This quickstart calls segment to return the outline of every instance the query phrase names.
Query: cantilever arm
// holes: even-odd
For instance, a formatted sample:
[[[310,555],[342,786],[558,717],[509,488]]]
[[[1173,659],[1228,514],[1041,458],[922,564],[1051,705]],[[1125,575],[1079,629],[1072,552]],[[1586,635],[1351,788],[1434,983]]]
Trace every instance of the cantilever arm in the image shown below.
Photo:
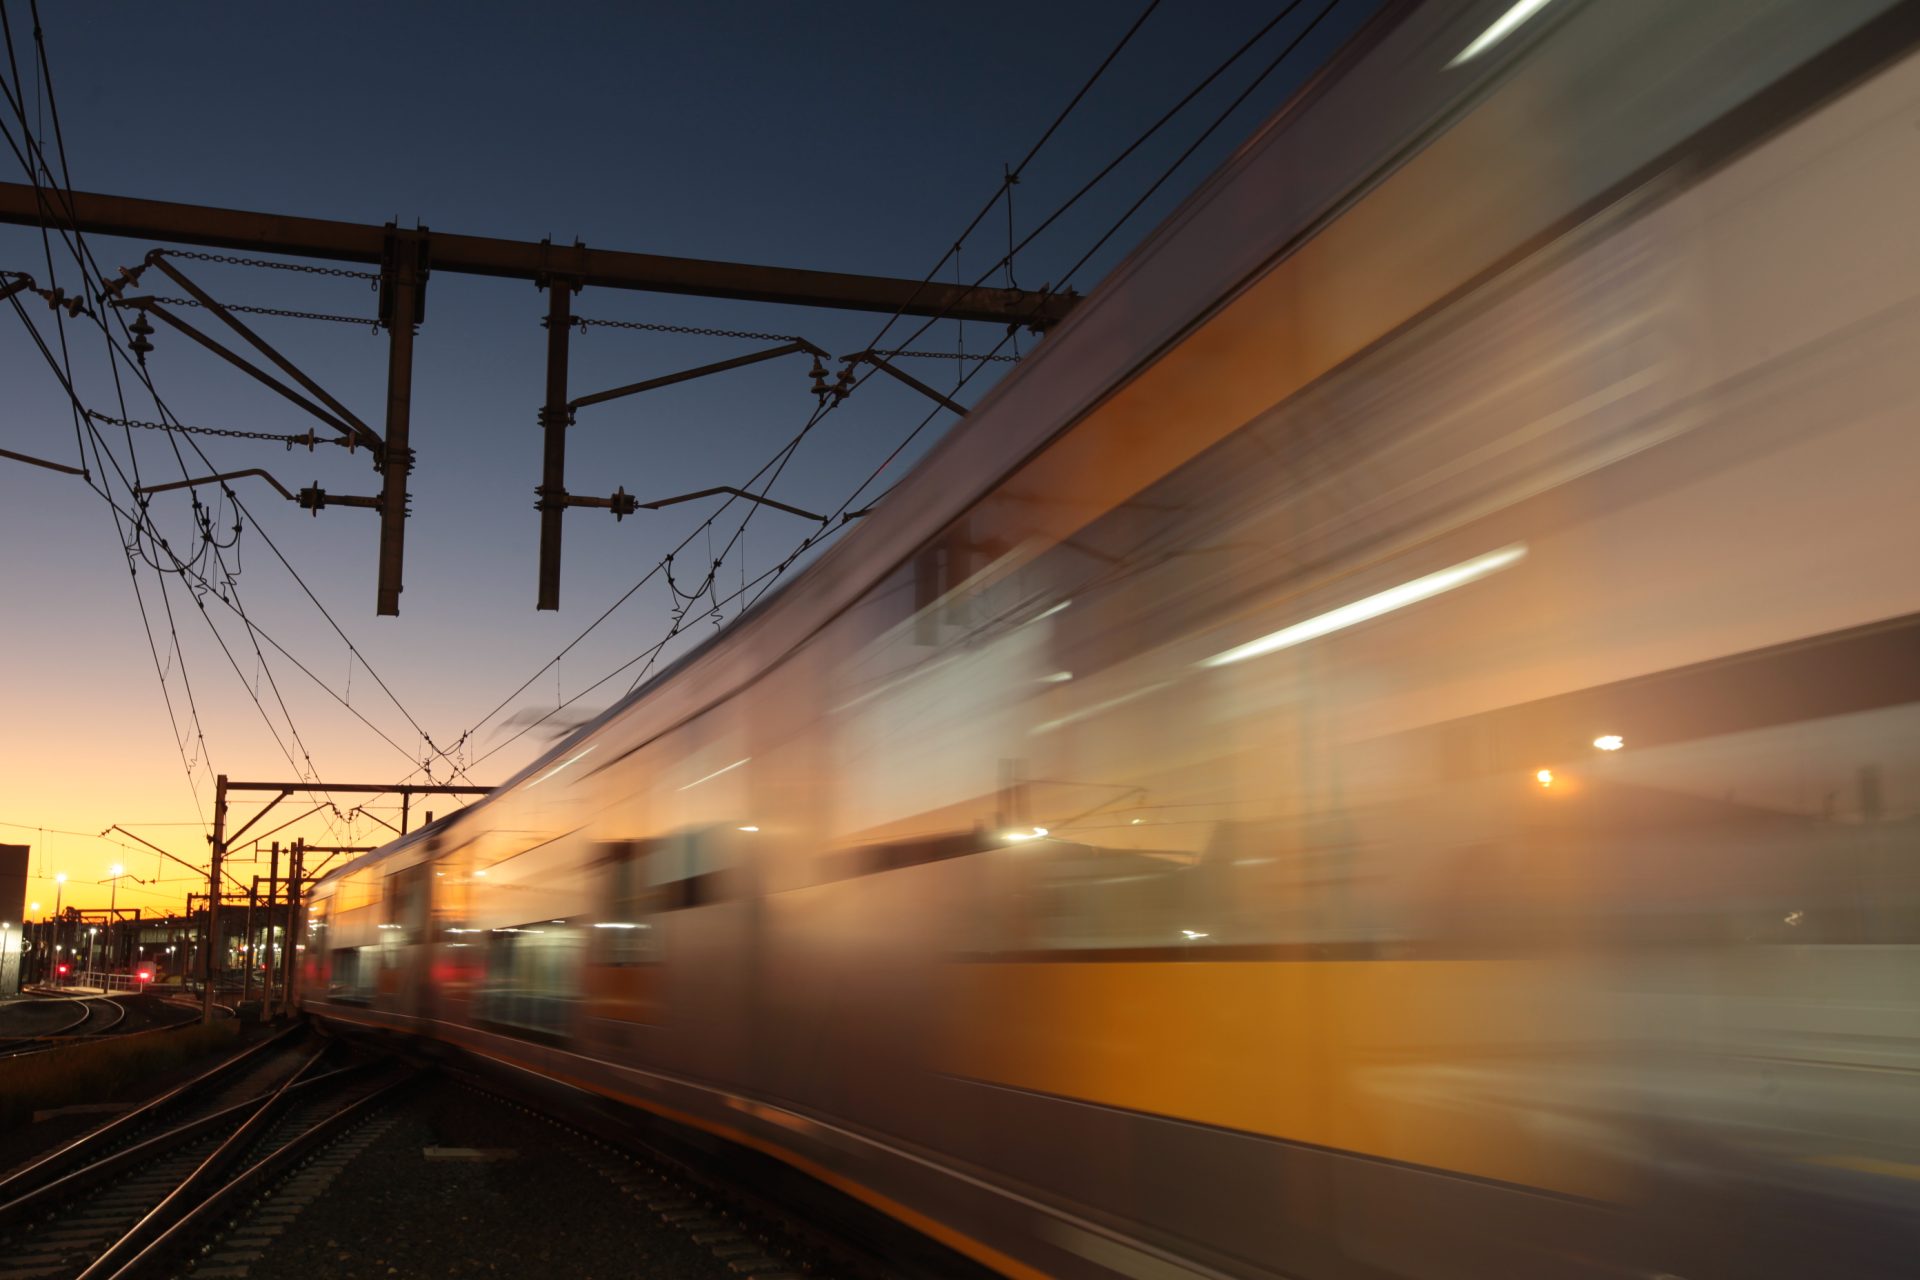
[[[25,463],[68,474],[81,476],[90,479],[90,473],[82,468],[74,468],[67,465],[0,448],[0,457],[4,457]]]
[[[913,376],[902,371],[872,350],[868,350],[841,358],[849,363],[864,361],[873,365],[876,369],[889,375],[964,418],[969,410]]]
[[[205,309],[225,323],[287,374],[339,416],[332,425],[340,426],[363,445],[373,449],[385,447],[383,439],[327,391],[259,336],[233,313],[201,289],[165,257],[166,249],[156,249],[145,260],[172,279]]]
[[[168,490],[226,481],[247,476],[258,476],[267,481],[273,488],[290,501],[297,501],[296,495],[288,490],[275,478],[263,469],[250,468],[242,470],[140,487],[135,492],[142,494],[150,494]]]
[[[562,500],[565,506],[610,509],[618,521],[640,509],[654,510],[719,494],[727,494],[761,505],[769,506],[801,517],[825,523],[828,518],[733,486],[719,486],[643,503],[622,488],[609,497],[592,497],[568,494]]]
[[[154,297],[125,298],[118,305],[135,308],[157,317],[180,332],[347,437],[365,440],[379,438],[362,427],[357,427],[314,402],[174,314]]]
[[[805,510],[731,486],[719,486],[651,502],[636,504],[643,509],[656,509],[719,494],[729,494],[758,504],[772,507],[805,518],[823,522],[828,518]]]
[[[805,340],[797,339],[780,346],[589,395],[571,400],[567,405],[569,413],[579,408],[695,379],[791,354],[805,352],[820,358],[827,353]]]

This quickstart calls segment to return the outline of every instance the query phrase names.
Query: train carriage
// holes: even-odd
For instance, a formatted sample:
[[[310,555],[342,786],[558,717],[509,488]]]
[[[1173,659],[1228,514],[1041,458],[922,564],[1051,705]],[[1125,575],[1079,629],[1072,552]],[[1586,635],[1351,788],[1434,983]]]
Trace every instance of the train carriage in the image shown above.
[[[1909,493],[1920,468],[1920,165],[1920,6],[1865,0],[1699,0],[1686,6],[1558,0],[1485,45],[1515,5],[1438,1],[1390,5],[1117,270],[853,533],[779,593],[473,806],[343,868],[317,885],[307,925],[304,1006],[317,1018],[423,1036],[708,1130],[789,1161],[1007,1275],[1381,1277],[1903,1275],[1920,1215],[1920,874],[1911,855],[1920,791],[1920,512]]]

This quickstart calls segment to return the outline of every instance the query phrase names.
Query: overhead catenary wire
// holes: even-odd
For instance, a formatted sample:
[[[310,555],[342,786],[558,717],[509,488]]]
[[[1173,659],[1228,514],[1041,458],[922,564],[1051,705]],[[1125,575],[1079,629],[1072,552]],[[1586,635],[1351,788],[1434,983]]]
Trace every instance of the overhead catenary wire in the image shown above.
[[[434,751],[438,751],[431,737],[400,701],[382,676],[365,658],[323,604],[307,585],[304,579],[280,551],[269,535],[237,496],[223,486],[223,491],[249,523],[268,545],[276,557],[333,630],[347,646],[352,656],[365,667],[382,691],[411,726]],[[371,273],[348,271],[344,269],[309,267],[304,264],[278,263],[265,260],[238,258],[231,255],[209,254],[185,251],[169,251],[179,256],[219,262],[236,262],[244,265],[275,267],[318,274],[377,280],[378,276]],[[144,370],[134,365],[123,351],[109,341],[109,354],[126,363],[147,387],[163,417],[169,419],[176,430],[181,428],[178,421],[165,406]],[[84,239],[76,234],[77,245],[69,241],[69,247],[79,259],[84,253],[83,268],[91,258],[90,251],[85,251]],[[58,136],[58,108],[49,84],[48,100]],[[38,175],[29,163],[29,174],[38,189]],[[90,292],[94,289],[94,279],[86,277],[83,269],[83,277]],[[104,274],[94,262],[93,267],[94,275],[104,280]],[[105,333],[105,325],[96,314],[93,318]],[[61,150],[63,172],[66,167],[63,144]],[[118,366],[114,364],[113,369],[117,385],[118,381]],[[66,189],[70,202],[71,190],[69,185]],[[53,176],[49,168],[46,174],[50,180]],[[202,462],[209,462],[202,453]],[[41,56],[44,62],[44,45]],[[33,149],[29,138],[29,150]],[[16,155],[21,154],[16,146]],[[36,38],[38,32],[36,19]]]
[[[1215,118],[1077,260],[1061,279],[1065,285],[1197,150],[1306,39],[1337,6],[1340,0],[1331,0],[1319,10]],[[1297,8],[1299,0],[1293,1],[1243,44],[1200,83],[1040,225],[1008,255],[1028,243],[1184,107]],[[842,518],[855,500],[938,414],[930,411],[830,518]],[[909,344],[937,320],[937,316],[922,324],[908,340]],[[751,608],[771,585],[769,581],[746,607]],[[992,267],[976,283],[991,274]]]
[[[1005,172],[1001,186],[973,217],[947,252],[933,265],[909,296],[881,327],[867,348],[877,348],[887,332],[957,251],[960,244],[987,216],[1109,68],[1157,8],[1160,0],[1150,1],[1028,150],[1019,163]],[[571,651],[655,576],[663,572],[671,556],[677,554],[732,505],[735,499],[730,496],[719,509],[649,570],[555,655],[469,727],[463,738],[475,733]],[[775,473],[758,495],[763,496],[804,438],[844,397],[835,397],[812,416],[796,435],[775,454],[742,488],[750,489],[771,466]],[[740,529],[742,533],[758,504],[743,519]],[[718,570],[715,565],[709,569],[709,577]],[[756,335],[771,338],[779,335]]]
[[[161,595],[169,616],[169,628],[172,645],[171,653],[180,661],[180,670],[183,686],[188,694],[193,724],[192,733],[195,749],[193,756],[189,759],[184,746],[188,736],[180,731],[178,716],[171,708],[172,695],[168,688],[167,670],[174,663],[162,660],[159,655],[159,646],[152,634],[151,618],[147,613],[145,595],[139,589],[136,571],[135,584],[136,599],[143,617],[143,626],[147,633],[150,653],[154,661],[156,673],[162,686],[163,698],[169,705],[169,717],[173,724],[176,744],[181,746],[182,761],[191,783],[197,761],[205,760],[205,739],[204,730],[199,722],[197,704],[191,693],[190,676],[186,673],[184,648],[180,643],[177,628],[171,621],[171,604],[164,587],[163,578]],[[25,151],[13,140],[10,131],[7,136],[8,143],[21,162],[41,199],[43,208],[48,206],[48,195],[41,181],[43,172],[48,182],[64,185],[64,180],[56,179],[32,135],[32,130],[25,117],[21,99],[11,92],[7,94],[8,105],[14,108],[14,114],[21,122],[26,143]],[[283,699],[278,697],[278,686],[264,655],[259,651],[257,636],[264,635],[245,614],[244,609],[239,602],[237,583],[233,582],[233,570],[221,560],[221,573],[228,581],[225,590],[213,589],[210,584],[202,583],[203,587],[216,590],[222,600],[249,625],[249,634],[256,652],[257,672],[264,671],[270,684],[276,692],[276,700],[280,703],[289,733],[293,735],[297,744],[299,740],[299,731]],[[162,566],[147,552],[140,550],[141,536],[139,531],[144,530],[149,545],[164,545],[165,541],[151,524],[150,518],[143,505],[138,512],[130,512],[120,509],[104,489],[96,489],[113,511],[116,519],[127,521],[129,527],[136,531],[134,537],[128,540],[130,563],[136,552],[158,571]],[[66,247],[80,263],[86,291],[90,298],[94,293],[94,281],[87,269],[91,260],[91,252],[87,250],[83,238],[76,236],[70,240],[62,227],[60,237]],[[56,369],[56,373],[61,374],[60,380],[69,393],[69,398],[72,403],[77,425],[83,421],[82,414],[83,407],[79,404],[70,373],[71,356],[63,357],[62,367]],[[100,308],[89,309],[89,314],[101,328],[110,352],[110,362],[116,385],[120,384],[117,364],[112,364],[111,355],[119,355],[122,360],[126,358],[123,352],[119,352],[98,313]],[[109,469],[100,463],[102,456],[111,457],[111,453],[89,426],[86,433],[93,437],[94,460],[102,475],[103,483],[110,479]],[[42,223],[43,251],[48,260],[49,282],[54,280],[57,270],[52,260],[51,243],[47,235],[47,225]],[[16,86],[22,83],[18,74],[18,61],[13,49],[11,27],[9,22],[7,29],[10,65],[13,69]],[[384,681],[362,657],[361,661],[375,677],[389,697],[393,697],[390,688],[386,688]],[[290,760],[297,772],[311,777],[311,756],[301,747],[302,754],[308,756],[309,770],[302,770],[297,762]],[[258,528],[257,521],[252,520],[250,513],[244,513],[244,509],[228,490],[227,497],[235,502],[236,510],[246,515],[249,522]],[[243,685],[247,684],[245,673],[238,669],[238,663],[229,651],[228,657]],[[53,100],[49,85],[48,101],[55,114],[56,137],[58,138],[58,124],[57,105]],[[336,630],[340,630],[324,607],[315,597],[315,604]],[[393,698],[395,705],[418,729],[418,725],[397,698]],[[121,480],[133,491],[139,485],[137,476],[130,480],[122,475]],[[163,416],[171,417],[157,393],[153,392],[156,404],[162,410]],[[59,139],[62,172],[66,169],[63,139]],[[267,637],[283,655],[292,658],[285,648]],[[190,569],[192,565],[180,563],[175,556],[175,569]],[[31,323],[22,312],[20,316],[30,332],[34,331]],[[41,63],[44,70],[45,55],[44,44],[40,44]],[[95,262],[93,275],[104,279],[104,274],[99,272]],[[64,324],[61,328],[61,344],[65,350]],[[300,576],[286,563],[286,567],[298,581]],[[271,728],[272,720],[261,708],[263,716]],[[142,381],[147,383],[149,391],[153,390],[150,380],[142,376]],[[71,189],[68,185],[66,192],[70,208]],[[39,34],[36,12],[35,35],[38,41]],[[47,219],[58,228],[58,218]],[[196,555],[196,559],[206,551],[204,545]],[[42,343],[43,355],[51,357],[51,352],[46,351]],[[130,455],[137,465],[137,452]],[[422,739],[432,742],[422,730]],[[198,794],[196,789],[194,792],[196,807],[198,803]],[[197,497],[195,501],[196,513],[200,510]],[[280,557],[276,546],[276,555],[285,563],[284,555]],[[115,462],[113,469],[117,471],[119,463]],[[176,440],[175,452],[178,456],[178,445]],[[412,753],[402,751],[411,759]],[[221,544],[214,542],[216,551]],[[174,433],[170,431],[168,438],[172,439]],[[212,627],[217,637],[218,629]],[[36,331],[35,341],[39,341]],[[207,620],[211,628],[211,618]],[[351,640],[346,641],[351,648]],[[309,590],[308,597],[313,598]],[[196,594],[197,602],[201,598]],[[200,605],[204,611],[204,602]],[[6,16],[0,12],[0,17]]]

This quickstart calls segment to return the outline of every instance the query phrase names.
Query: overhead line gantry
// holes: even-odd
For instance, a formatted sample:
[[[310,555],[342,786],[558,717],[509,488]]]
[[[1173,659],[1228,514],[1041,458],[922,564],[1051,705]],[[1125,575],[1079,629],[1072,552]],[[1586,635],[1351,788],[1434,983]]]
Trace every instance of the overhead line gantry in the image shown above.
[[[384,446],[375,454],[383,485],[378,497],[346,502],[377,509],[381,523],[377,613],[398,615],[408,497],[405,478],[411,469],[410,410],[414,337],[425,314],[426,282],[433,271],[529,280],[549,293],[547,396],[540,418],[545,440],[541,497],[540,609],[558,609],[561,517],[568,503],[563,485],[565,433],[572,412],[565,389],[571,294],[589,286],[758,302],[1002,323],[1044,330],[1064,317],[1078,299],[1073,294],[984,287],[650,254],[399,227],[396,223],[368,224],[0,183],[0,223],[65,228],[73,232],[375,265],[380,269],[379,322],[390,334]]]

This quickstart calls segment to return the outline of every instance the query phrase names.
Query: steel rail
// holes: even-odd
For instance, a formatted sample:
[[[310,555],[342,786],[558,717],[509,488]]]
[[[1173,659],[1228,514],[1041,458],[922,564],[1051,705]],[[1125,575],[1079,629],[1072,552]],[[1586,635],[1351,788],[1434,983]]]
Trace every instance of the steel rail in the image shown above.
[[[290,1081],[277,1088],[228,1105],[217,1111],[106,1154],[67,1173],[5,1205],[0,1205],[0,1224],[29,1215],[63,1199],[72,1197],[137,1165],[228,1124],[269,1102],[283,1089],[291,1096],[327,1083],[338,1083],[340,1076],[364,1072],[365,1064],[346,1066],[301,1080]]]
[[[199,1205],[197,1197],[204,1186],[225,1174],[243,1155],[248,1145],[262,1134],[269,1120],[284,1106],[291,1087],[333,1047],[324,1044],[264,1100],[252,1105],[251,1113],[162,1199],[79,1273],[77,1280],[97,1280],[119,1272],[134,1257]]]
[[[0,1057],[22,1057],[45,1052],[51,1052],[77,1044],[86,1043],[93,1037],[108,1038],[105,1033],[86,1033],[80,1036],[51,1035],[14,1040],[11,1047],[0,1048]],[[173,1023],[115,1034],[110,1037],[116,1040],[131,1040],[146,1036],[176,1032],[193,1025],[199,1025],[197,1017]]]
[[[17,1199],[45,1181],[86,1163],[95,1151],[102,1151],[206,1088],[210,1087],[303,1028],[296,1025],[237,1053],[152,1100],[87,1133],[0,1180],[0,1220],[4,1220],[8,1210]]]
[[[139,1276],[171,1274],[164,1269],[171,1260],[191,1248],[196,1236],[211,1226],[214,1219],[249,1196],[258,1194],[266,1185],[314,1147],[353,1127],[418,1077],[419,1072],[410,1070],[302,1131],[211,1192],[110,1275],[110,1280],[135,1280]],[[98,1262],[78,1279],[93,1280]]]

